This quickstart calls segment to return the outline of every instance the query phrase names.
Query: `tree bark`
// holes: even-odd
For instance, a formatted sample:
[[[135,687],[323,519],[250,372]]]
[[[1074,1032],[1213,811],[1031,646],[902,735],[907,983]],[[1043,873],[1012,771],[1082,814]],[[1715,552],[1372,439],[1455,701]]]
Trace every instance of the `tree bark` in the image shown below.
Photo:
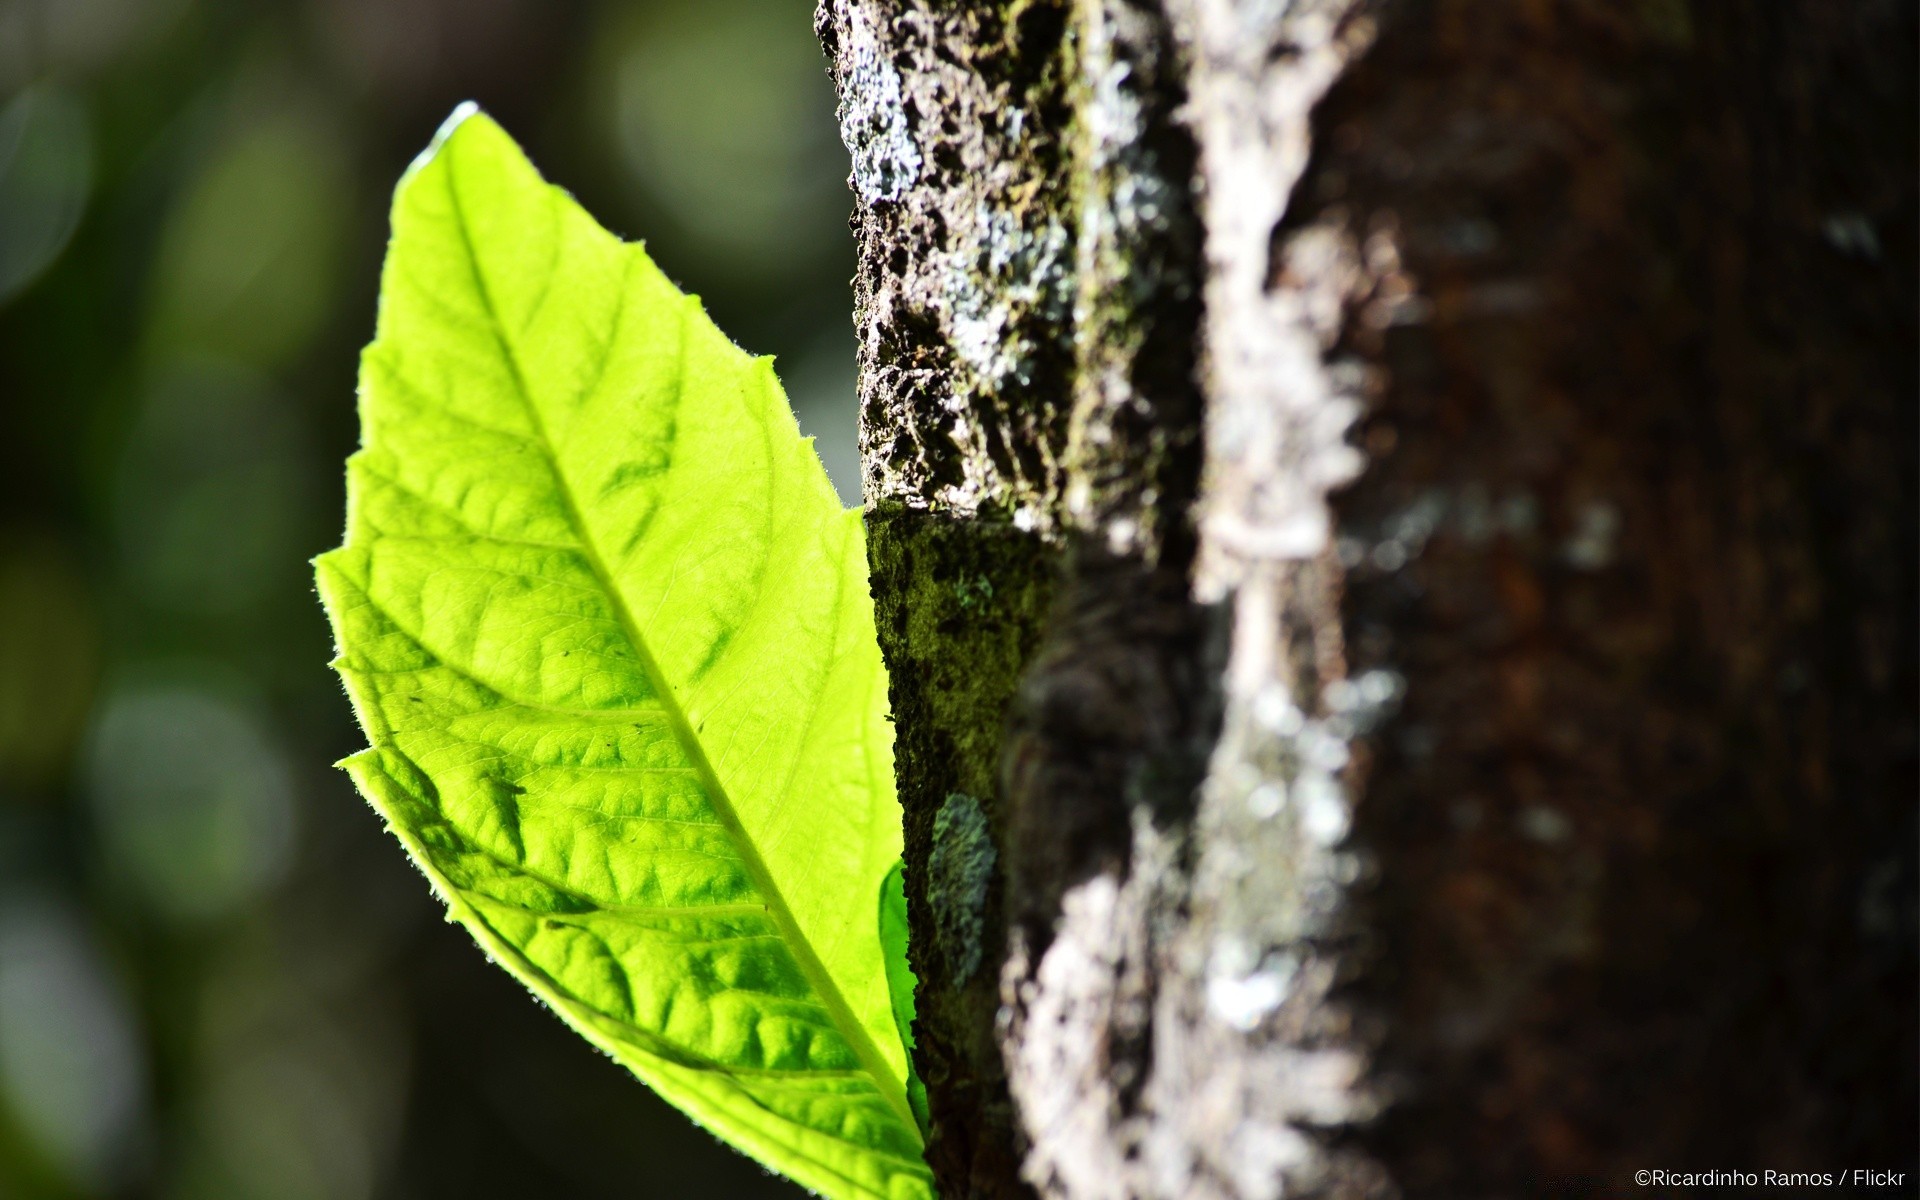
[[[1813,0],[823,0],[819,17],[853,161],[862,442],[875,602],[892,685],[918,1008],[915,1060],[930,1092],[929,1160],[946,1197],[1203,1198],[1629,1195],[1637,1170],[1915,1171],[1920,1108],[1916,1028],[1916,239],[1915,16],[1910,4]]]

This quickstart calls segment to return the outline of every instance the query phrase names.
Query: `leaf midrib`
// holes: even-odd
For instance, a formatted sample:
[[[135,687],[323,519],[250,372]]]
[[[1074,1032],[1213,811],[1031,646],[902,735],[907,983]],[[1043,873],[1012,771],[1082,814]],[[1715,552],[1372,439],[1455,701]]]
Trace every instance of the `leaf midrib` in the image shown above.
[[[473,242],[457,180],[457,154],[447,155],[447,191],[467,261],[492,335],[507,365],[516,392],[535,431],[538,448],[549,463],[568,522],[580,537],[580,550],[611,603],[617,621],[632,646],[680,744],[692,760],[722,826],[728,831],[790,952],[882,1096],[905,1127],[920,1136],[902,1085],[898,1085],[864,1025],[857,1020],[841,991],[805,937],[751,838],[747,836],[731,801],[628,609],[625,597],[606,568],[569,483],[540,410],[533,399],[512,344],[501,321]],[[622,243],[623,266],[615,324],[623,317],[633,259]],[[542,192],[551,215],[552,192]]]

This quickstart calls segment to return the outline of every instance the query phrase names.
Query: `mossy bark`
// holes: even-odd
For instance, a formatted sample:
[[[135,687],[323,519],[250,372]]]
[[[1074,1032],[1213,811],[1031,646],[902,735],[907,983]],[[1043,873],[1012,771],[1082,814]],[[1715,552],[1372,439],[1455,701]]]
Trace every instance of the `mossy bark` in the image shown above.
[[[1519,0],[824,0],[820,16],[855,171],[863,457],[881,638],[892,676],[919,1009],[916,1056],[934,1113],[929,1155],[945,1196],[1208,1197],[1626,1194],[1639,1168],[1818,1171],[1916,1164],[1915,665],[1915,19],[1910,5]]]

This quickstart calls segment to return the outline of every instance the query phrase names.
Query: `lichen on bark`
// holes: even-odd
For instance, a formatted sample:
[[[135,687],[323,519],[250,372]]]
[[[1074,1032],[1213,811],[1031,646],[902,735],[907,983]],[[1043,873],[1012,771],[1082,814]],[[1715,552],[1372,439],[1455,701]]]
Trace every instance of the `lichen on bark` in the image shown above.
[[[995,1033],[999,964],[1005,953],[1005,815],[997,768],[1010,703],[1047,619],[1060,557],[1060,484],[1069,417],[1056,399],[1070,388],[1074,215],[1065,179],[1070,59],[1066,6],[1060,0],[964,5],[848,1],[822,4],[817,23],[841,96],[842,127],[855,162],[856,324],[860,347],[861,438],[870,556],[882,649],[889,665],[905,831],[906,884],[917,987],[916,1063],[927,1085],[932,1122],[928,1153],[945,1196],[1020,1196],[1020,1146]],[[888,186],[861,185],[861,162],[918,163],[913,172],[867,170]],[[948,905],[982,895],[977,919],[962,920]],[[958,795],[981,820],[954,819]]]
[[[1907,1155],[1920,1099],[1912,1023],[1916,920],[1914,826],[1914,458],[1914,143],[1911,107],[1911,6],[1539,4],[1520,0],[824,0],[821,17],[855,169],[863,454],[875,596],[898,728],[922,1068],[935,1112],[930,1154],[943,1195],[1227,1199],[1521,1194],[1540,1175],[1607,1177],[1680,1157],[1817,1166],[1836,1155]],[[1885,1100],[1860,1117],[1839,1088]]]

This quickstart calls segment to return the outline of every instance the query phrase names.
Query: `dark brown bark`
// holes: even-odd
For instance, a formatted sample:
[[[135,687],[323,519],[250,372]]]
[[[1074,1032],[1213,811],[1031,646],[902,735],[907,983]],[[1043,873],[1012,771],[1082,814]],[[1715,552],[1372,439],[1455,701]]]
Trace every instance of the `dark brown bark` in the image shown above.
[[[1482,0],[1012,0],[828,0],[820,15],[856,168],[863,424],[875,591],[893,687],[920,1012],[916,1055],[935,1113],[929,1156],[947,1196],[1175,1197],[1627,1195],[1640,1168],[1823,1171],[1916,1164],[1916,737],[1915,14],[1901,3]]]
[[[1367,921],[1381,939],[1363,994],[1386,1034],[1376,1064],[1405,1095],[1367,1140],[1409,1195],[1523,1194],[1539,1176],[1594,1177],[1622,1190],[1637,1168],[1686,1163],[1818,1172],[1877,1163],[1911,1169],[1916,1135],[1914,1007],[1914,31],[1911,6],[1798,4],[1406,6],[1315,115],[1317,155],[1287,222],[1387,238],[1426,309],[1416,319],[1376,321],[1356,310],[1338,346],[1385,371],[1357,440],[1375,450],[1365,475],[1335,503],[1342,532],[1370,551],[1348,574],[1342,608],[1354,672],[1385,666],[1411,681],[1396,732],[1372,747],[1355,839],[1379,855]],[[1412,513],[1423,530],[1398,571],[1376,560]]]

